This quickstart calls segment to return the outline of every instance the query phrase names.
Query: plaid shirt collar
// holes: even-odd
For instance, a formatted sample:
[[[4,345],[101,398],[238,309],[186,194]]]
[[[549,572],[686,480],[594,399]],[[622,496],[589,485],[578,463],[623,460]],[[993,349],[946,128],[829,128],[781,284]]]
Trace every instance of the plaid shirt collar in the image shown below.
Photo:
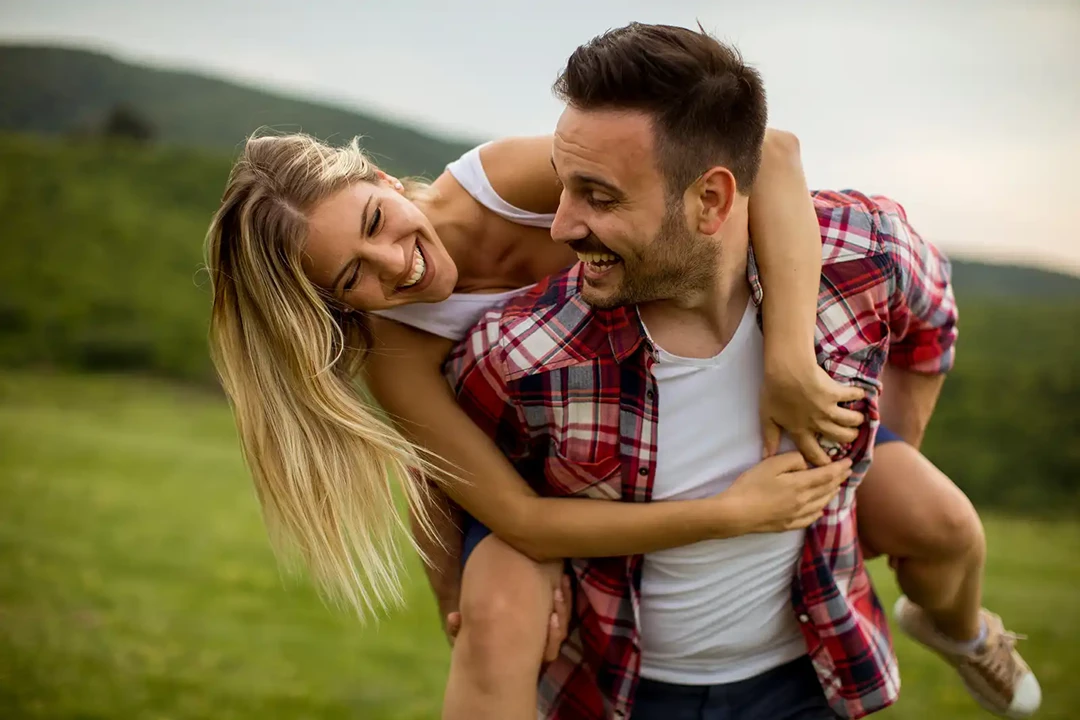
[[[516,362],[513,353],[508,359],[509,380],[570,365],[605,354],[609,351],[620,365],[629,358],[644,344],[650,344],[636,306],[621,306],[609,309],[597,309],[589,305],[580,294],[574,294],[558,311],[549,326],[561,330],[557,348],[553,353],[530,356],[528,361]],[[760,308],[763,298],[763,290],[754,254],[748,250],[747,278],[750,285],[752,302]],[[580,264],[568,273],[565,282],[579,288],[582,282]],[[512,324],[508,333],[513,334]]]

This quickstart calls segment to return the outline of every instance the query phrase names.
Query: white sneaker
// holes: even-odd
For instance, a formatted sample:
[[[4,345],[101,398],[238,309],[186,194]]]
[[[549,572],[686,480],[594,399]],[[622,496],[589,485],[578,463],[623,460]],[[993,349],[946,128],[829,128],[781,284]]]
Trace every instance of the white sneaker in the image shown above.
[[[1021,637],[1005,630],[1000,617],[984,609],[980,612],[987,629],[986,639],[979,649],[966,654],[956,652],[956,644],[936,629],[927,614],[918,606],[901,595],[894,607],[894,617],[901,630],[912,639],[934,651],[956,668],[967,690],[983,708],[1000,717],[1017,719],[1028,718],[1036,712],[1041,704],[1041,689],[1036,677],[1015,648],[1015,641]]]

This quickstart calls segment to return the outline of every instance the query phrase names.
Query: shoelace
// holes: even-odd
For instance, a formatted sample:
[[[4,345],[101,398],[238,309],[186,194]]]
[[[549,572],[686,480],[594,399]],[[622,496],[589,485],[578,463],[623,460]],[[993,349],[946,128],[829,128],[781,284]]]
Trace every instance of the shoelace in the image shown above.
[[[1013,652],[1017,641],[1026,640],[1027,636],[1007,631],[1002,631],[998,642],[990,652],[983,653],[974,664],[983,666],[996,678],[1004,680],[1010,684],[1020,669],[1013,657]]]

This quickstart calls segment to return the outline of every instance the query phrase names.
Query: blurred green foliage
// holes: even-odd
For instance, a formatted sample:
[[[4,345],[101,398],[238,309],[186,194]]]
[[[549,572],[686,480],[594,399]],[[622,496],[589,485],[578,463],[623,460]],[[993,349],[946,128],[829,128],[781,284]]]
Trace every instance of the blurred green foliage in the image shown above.
[[[5,245],[0,275],[0,361],[11,366],[29,363],[95,370],[138,370],[182,379],[208,381],[212,374],[205,343],[209,299],[209,279],[200,271],[202,240],[229,171],[229,159],[175,148],[143,147],[122,142],[50,141],[28,137],[0,136],[0,209]]]
[[[0,276],[0,364],[11,366],[49,366],[72,369],[134,371],[210,385],[214,383],[205,340],[210,298],[208,276],[201,270],[203,237],[228,173],[229,158],[195,150],[86,139],[49,140],[27,136],[0,135],[0,208],[5,244]],[[964,488],[978,505],[1022,512],[1080,513],[1080,279],[1020,268],[1011,280],[1007,269],[958,262],[956,275],[961,311],[961,335],[956,369],[948,379],[925,445],[926,453]]]

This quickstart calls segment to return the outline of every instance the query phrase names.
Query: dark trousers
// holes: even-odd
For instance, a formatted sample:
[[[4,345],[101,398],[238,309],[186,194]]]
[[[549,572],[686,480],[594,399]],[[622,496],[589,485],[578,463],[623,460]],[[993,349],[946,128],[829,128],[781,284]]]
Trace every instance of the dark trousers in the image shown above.
[[[829,707],[810,660],[806,656],[754,677],[730,684],[706,686],[674,685],[641,678],[632,709],[631,720],[836,720],[837,716]]]

